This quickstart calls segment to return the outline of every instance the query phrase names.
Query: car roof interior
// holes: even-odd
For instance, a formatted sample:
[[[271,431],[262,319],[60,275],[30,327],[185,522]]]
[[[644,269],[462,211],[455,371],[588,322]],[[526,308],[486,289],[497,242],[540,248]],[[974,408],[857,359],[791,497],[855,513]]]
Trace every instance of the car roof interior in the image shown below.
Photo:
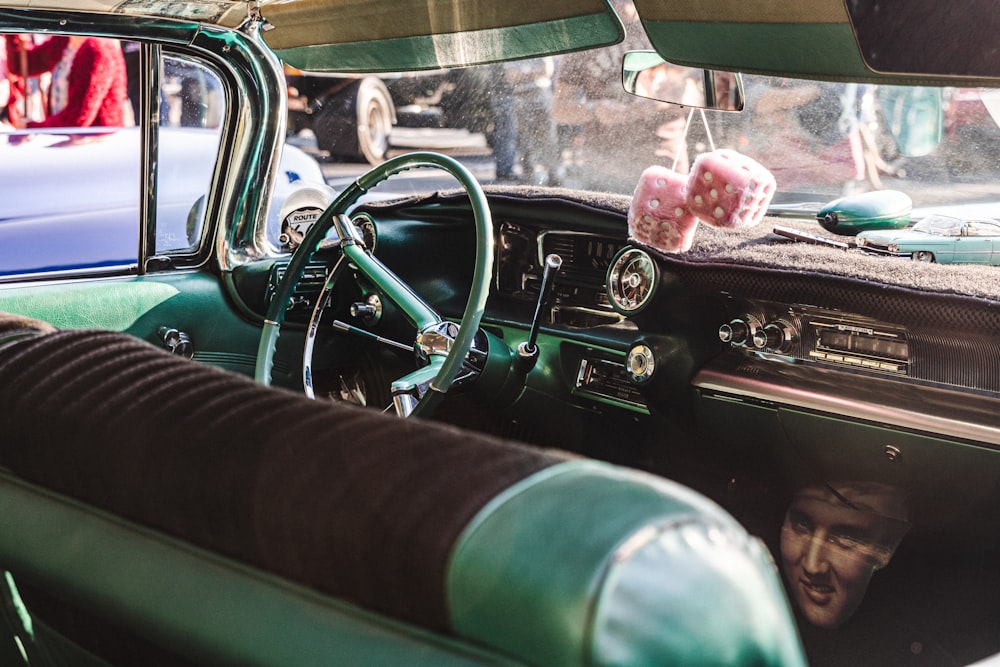
[[[235,29],[253,16],[264,17],[263,39],[292,67],[317,71],[389,72],[463,66],[568,52],[618,43],[625,33],[610,0],[564,0],[542,3],[520,0],[501,3],[440,0],[393,0],[361,2],[354,0],[267,0],[251,3],[218,3],[214,12],[194,5],[102,0],[44,0],[31,3],[32,8],[74,12],[113,11],[124,15],[189,19]],[[794,4],[728,2],[723,5],[659,0],[635,0],[635,6],[650,41],[662,57],[674,63],[710,69],[819,79],[919,85],[997,85],[1000,81],[1000,64],[973,50],[942,54],[924,45],[935,40],[930,28],[946,21],[950,28],[968,33],[996,31],[998,19],[988,0],[976,0],[968,12],[952,12],[932,0],[910,3],[905,12],[896,8],[883,19],[866,9],[866,3],[820,0]],[[886,53],[902,53],[896,61],[886,60]],[[770,44],[768,49],[756,48],[762,41]],[[891,39],[893,48],[883,47]]]

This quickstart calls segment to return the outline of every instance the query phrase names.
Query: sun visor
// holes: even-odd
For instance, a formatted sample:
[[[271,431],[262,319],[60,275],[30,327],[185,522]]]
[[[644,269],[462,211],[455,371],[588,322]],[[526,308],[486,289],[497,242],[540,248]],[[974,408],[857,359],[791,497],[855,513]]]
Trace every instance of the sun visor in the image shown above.
[[[1000,74],[1000,14],[995,0],[965,0],[958,4],[929,0],[881,0],[877,2],[861,2],[857,0],[847,0],[847,9],[866,63],[875,71],[902,74],[920,73],[949,76],[996,77]]]
[[[940,68],[927,65],[927,58],[933,58],[940,50],[929,47],[928,43],[909,39],[904,30],[899,39],[924,52],[923,69],[906,68],[879,72],[874,71],[864,57],[847,6],[853,0],[798,0],[792,3],[781,0],[718,0],[709,4],[698,0],[635,0],[635,5],[651,42],[660,55],[668,61],[693,67],[798,78],[912,85],[971,85],[1000,86],[1000,66],[991,72],[950,70],[945,76]],[[947,41],[960,42],[965,38],[958,36]],[[940,9],[953,8],[945,2]],[[939,34],[936,43],[946,38]],[[988,22],[996,20],[990,14]]]
[[[283,61],[296,68],[315,71],[360,72],[386,72],[457,67],[568,52],[618,43],[625,37],[622,24],[606,0],[521,0],[458,2],[451,0],[295,0],[264,5],[261,11],[273,27],[263,37]]]

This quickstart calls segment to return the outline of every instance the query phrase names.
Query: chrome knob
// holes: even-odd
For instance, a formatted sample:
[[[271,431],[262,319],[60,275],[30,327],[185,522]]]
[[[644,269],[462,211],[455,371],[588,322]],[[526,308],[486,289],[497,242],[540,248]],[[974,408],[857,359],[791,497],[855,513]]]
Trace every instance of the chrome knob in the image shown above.
[[[377,294],[369,294],[363,302],[356,302],[351,305],[349,311],[352,317],[359,318],[368,323],[375,323],[381,318],[382,312],[382,305],[380,299]]]
[[[655,361],[653,352],[650,347],[644,344],[637,344],[632,347],[627,355],[626,366],[626,370],[630,379],[637,383],[644,383],[651,379],[655,370]]]
[[[720,340],[725,343],[730,343],[734,345],[742,345],[746,343],[750,334],[750,327],[747,322],[739,319],[735,319],[730,322],[721,326],[718,333]]]
[[[189,335],[172,327],[162,326],[158,330],[163,346],[171,353],[188,359],[192,359],[194,355],[194,347],[193,342]]]
[[[784,352],[789,350],[793,337],[793,332],[791,328],[781,322],[768,324],[754,332],[751,338],[751,342],[754,348],[764,351],[780,352]]]
[[[377,310],[373,305],[362,303],[353,303],[350,308],[350,312],[351,316],[356,318],[360,317],[365,319],[369,319],[375,316]]]

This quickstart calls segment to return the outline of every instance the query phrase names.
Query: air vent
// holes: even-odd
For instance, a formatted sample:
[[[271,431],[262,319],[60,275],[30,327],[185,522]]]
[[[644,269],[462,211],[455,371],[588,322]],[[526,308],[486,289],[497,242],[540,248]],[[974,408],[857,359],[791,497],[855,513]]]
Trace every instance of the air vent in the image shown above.
[[[576,264],[575,249],[575,239],[571,236],[555,233],[545,234],[544,245],[545,255],[552,253],[558,254],[562,259],[564,264],[572,266]]]
[[[559,272],[559,282],[587,286],[603,290],[606,274],[612,260],[617,253],[625,244],[624,240],[598,234],[586,233],[545,232],[540,235],[541,253],[539,260],[551,253],[559,254],[563,262]]]
[[[327,275],[327,266],[322,262],[310,262],[306,267],[300,280],[293,290],[286,315],[286,319],[290,321],[303,322],[307,320],[315,304],[316,298],[323,288]],[[273,265],[269,279],[267,297],[269,304],[275,293],[277,286],[282,279],[287,268],[286,264],[282,263]]]

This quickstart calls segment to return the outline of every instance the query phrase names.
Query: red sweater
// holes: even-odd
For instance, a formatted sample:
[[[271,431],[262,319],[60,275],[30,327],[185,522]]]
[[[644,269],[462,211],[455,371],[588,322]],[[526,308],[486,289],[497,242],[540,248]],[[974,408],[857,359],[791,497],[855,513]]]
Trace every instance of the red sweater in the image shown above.
[[[115,40],[98,38],[87,38],[78,47],[69,69],[67,99],[64,109],[39,122],[28,122],[27,127],[119,127],[126,124],[127,80],[124,60],[119,42]],[[28,77],[50,71],[57,66],[69,41],[67,37],[53,37],[42,44],[31,47],[27,50],[28,60]],[[19,43],[8,36],[8,68],[18,74],[19,55],[17,47]]]

